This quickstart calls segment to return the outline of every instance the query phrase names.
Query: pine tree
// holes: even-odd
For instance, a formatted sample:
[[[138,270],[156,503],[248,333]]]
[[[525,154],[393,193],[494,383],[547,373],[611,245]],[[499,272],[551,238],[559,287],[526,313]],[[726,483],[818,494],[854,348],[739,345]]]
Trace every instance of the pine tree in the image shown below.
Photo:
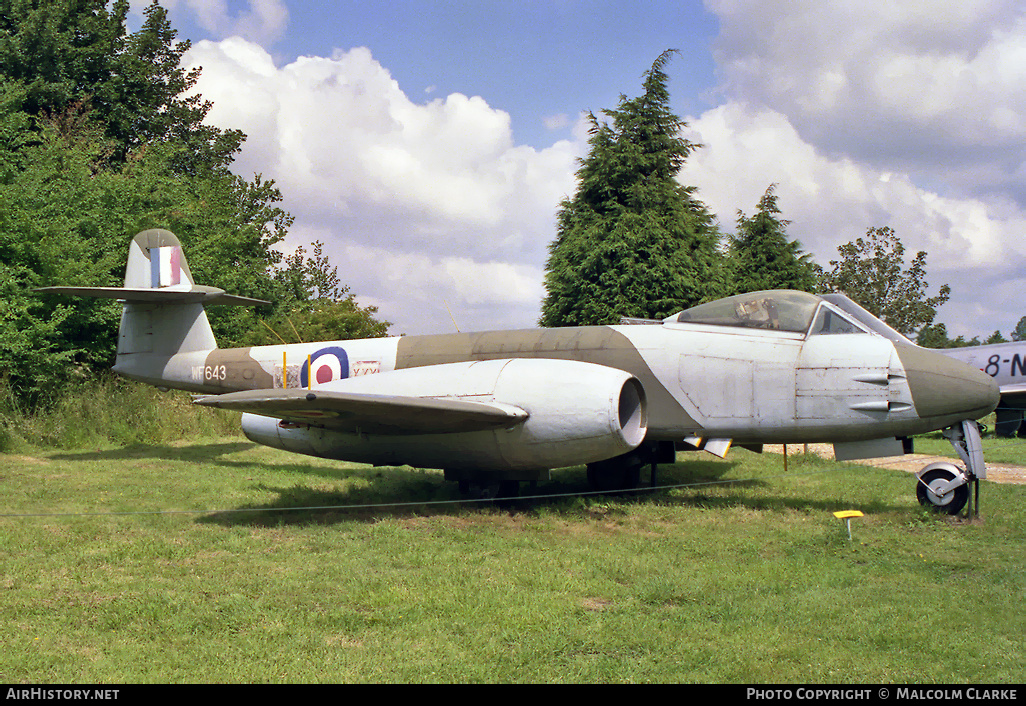
[[[731,272],[731,293],[735,294],[772,289],[794,289],[811,292],[818,291],[819,286],[817,272],[818,267],[812,262],[810,253],[802,253],[800,243],[796,240],[789,240],[786,233],[787,221],[779,218],[780,211],[774,185],[770,185],[759,201],[755,214],[750,218],[738,211],[737,234],[730,238],[728,261]]]
[[[601,122],[591,114],[590,151],[577,172],[579,184],[575,198],[564,200],[558,213],[557,236],[550,245],[545,282],[547,290],[540,323],[545,326],[613,324],[623,316],[659,318],[720,295],[718,233],[708,210],[694,196],[695,188],[682,185],[675,178],[696,145],[680,136],[685,123],[670,110],[665,66],[673,52],[661,54],[645,75],[643,95],[631,100],[622,95],[618,109],[603,111],[612,123]]]

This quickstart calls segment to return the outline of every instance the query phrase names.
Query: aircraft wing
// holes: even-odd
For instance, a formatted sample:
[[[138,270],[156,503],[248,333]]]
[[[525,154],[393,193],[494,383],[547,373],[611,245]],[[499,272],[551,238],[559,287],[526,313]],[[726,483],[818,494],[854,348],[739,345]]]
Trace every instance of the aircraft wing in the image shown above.
[[[295,388],[255,390],[199,397],[194,400],[196,404],[245,412],[343,431],[395,435],[431,434],[476,431],[509,428],[527,419],[529,413],[515,406],[491,402],[481,402],[462,399],[381,395]]]

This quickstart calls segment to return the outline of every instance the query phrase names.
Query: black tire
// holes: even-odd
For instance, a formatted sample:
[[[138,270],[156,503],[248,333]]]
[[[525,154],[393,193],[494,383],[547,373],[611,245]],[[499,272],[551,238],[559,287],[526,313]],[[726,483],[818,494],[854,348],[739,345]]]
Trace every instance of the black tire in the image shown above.
[[[952,515],[957,515],[964,507],[968,501],[969,493],[968,484],[963,484],[939,499],[935,494],[929,492],[928,486],[935,483],[940,484],[948,482],[956,477],[955,473],[947,469],[937,468],[923,473],[919,478],[916,488],[917,499],[921,505],[931,508],[938,512],[942,512]]]

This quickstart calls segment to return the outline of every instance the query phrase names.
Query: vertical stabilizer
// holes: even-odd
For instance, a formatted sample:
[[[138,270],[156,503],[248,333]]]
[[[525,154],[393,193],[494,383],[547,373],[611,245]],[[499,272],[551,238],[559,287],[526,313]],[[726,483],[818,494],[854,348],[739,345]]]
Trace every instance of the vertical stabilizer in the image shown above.
[[[180,384],[189,380],[189,371],[194,362],[188,354],[216,349],[217,345],[203,306],[207,304],[220,304],[249,306],[269,303],[261,300],[227,294],[221,289],[195,284],[180,243],[173,233],[162,228],[139,232],[130,244],[124,287],[93,287],[61,286],[41,288],[35,291],[64,295],[116,299],[123,303],[115,371],[127,377],[158,385],[168,382]]]
[[[180,353],[214,349],[217,345],[203,306],[199,301],[158,300],[152,301],[127,300],[122,315],[119,335],[117,368],[122,366],[122,355],[141,354],[172,355]],[[131,242],[125,276],[125,288],[135,290],[156,290],[189,292],[193,290],[194,281],[177,237],[169,231],[160,228],[139,232]]]

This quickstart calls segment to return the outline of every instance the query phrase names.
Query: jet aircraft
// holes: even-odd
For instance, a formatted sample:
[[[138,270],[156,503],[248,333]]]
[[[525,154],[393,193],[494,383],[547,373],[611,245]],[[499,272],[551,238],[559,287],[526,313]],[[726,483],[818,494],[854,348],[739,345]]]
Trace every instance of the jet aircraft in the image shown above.
[[[123,302],[115,372],[155,386],[192,391],[197,404],[242,411],[241,428],[251,441],[302,454],[379,465],[403,465],[439,469],[466,490],[473,484],[497,486],[501,495],[516,495],[520,483],[548,478],[552,469],[586,463],[589,480],[600,490],[637,487],[643,465],[673,461],[677,448],[702,449],[723,457],[733,443],[759,452],[766,443],[831,442],[840,460],[902,454],[910,436],[943,428],[966,465],[933,464],[921,472],[916,491],[921,502],[955,514],[966,504],[968,484],[986,475],[974,420],[991,412],[998,402],[997,386],[988,375],[955,359],[886,337],[886,326],[841,295],[820,296],[787,290],[756,292],[705,303],[659,321],[636,321],[622,325],[444,334],[218,349],[206,317],[205,304],[250,305],[264,303],[195,284],[178,239],[168,230],[141,231],[130,244],[124,287],[48,287],[43,292],[118,299]]]

